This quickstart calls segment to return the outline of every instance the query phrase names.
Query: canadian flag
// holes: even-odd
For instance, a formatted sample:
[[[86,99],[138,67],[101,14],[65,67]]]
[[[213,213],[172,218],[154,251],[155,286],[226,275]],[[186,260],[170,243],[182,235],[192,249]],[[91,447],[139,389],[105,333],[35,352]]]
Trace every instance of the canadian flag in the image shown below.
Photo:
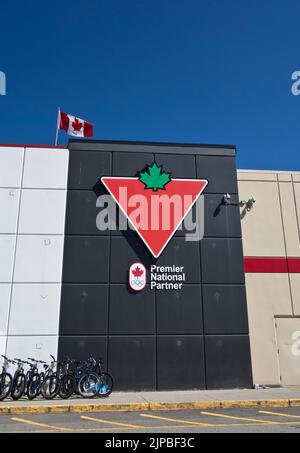
[[[78,137],[93,137],[93,125],[86,121],[66,113],[59,111],[58,126],[58,130],[65,130],[68,135]]]

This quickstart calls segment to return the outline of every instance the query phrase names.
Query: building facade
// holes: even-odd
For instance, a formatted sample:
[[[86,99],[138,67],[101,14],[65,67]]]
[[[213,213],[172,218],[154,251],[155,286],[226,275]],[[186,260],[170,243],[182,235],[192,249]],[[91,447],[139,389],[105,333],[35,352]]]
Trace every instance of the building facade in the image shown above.
[[[253,209],[248,213],[243,209],[241,210],[247,293],[254,383],[265,385],[299,385],[300,379],[300,237],[300,172],[287,172],[239,171],[238,175],[240,200],[254,195],[257,201]]]
[[[63,148],[0,146],[0,204],[3,214],[0,220],[0,352],[12,358],[34,356],[47,361],[51,353],[62,359],[67,355],[79,359],[86,359],[90,353],[104,358],[106,365],[115,377],[118,390],[165,390],[251,387],[253,383],[271,385],[292,384],[298,377],[298,347],[300,338],[299,261],[300,173],[236,172],[236,148],[228,146],[215,146],[70,140],[68,149]],[[124,224],[124,216],[119,208],[115,226],[109,230],[100,230],[95,221],[103,208],[97,201],[102,195],[112,198],[100,178],[134,178],[154,161],[177,181],[199,179],[209,181],[201,199],[203,204],[204,236],[201,241],[186,240],[186,229],[178,230],[159,257],[155,259],[135,230],[121,230],[120,223]],[[152,267],[181,269],[185,282],[177,289],[152,287]],[[129,277],[131,265],[146,266],[147,280],[142,291],[132,290]],[[255,196],[256,202],[250,211],[240,204],[241,199],[247,201]],[[198,201],[193,207],[193,216],[197,211]]]

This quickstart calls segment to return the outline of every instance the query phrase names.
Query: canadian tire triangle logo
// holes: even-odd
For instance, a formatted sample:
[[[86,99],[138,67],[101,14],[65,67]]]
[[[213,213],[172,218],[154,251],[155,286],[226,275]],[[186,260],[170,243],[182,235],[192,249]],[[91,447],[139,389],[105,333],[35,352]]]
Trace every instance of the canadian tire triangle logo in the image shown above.
[[[181,179],[171,178],[171,173],[166,173],[155,162],[152,166],[148,166],[147,170],[140,173],[140,177],[102,177],[101,181],[154,257],[158,258],[162,253],[207,186],[209,181],[202,179]]]

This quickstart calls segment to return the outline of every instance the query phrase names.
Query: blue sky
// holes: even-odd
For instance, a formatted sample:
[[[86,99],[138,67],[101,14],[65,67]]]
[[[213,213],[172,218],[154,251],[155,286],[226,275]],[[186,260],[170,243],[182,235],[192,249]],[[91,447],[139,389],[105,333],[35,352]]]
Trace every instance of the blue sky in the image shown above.
[[[0,70],[5,72],[7,77],[7,96],[0,96],[0,143],[54,144],[57,108],[95,123],[95,139],[167,141],[201,143],[236,144],[238,148],[238,166],[242,168],[300,170],[300,98],[291,95],[291,74],[300,68],[300,0],[127,0],[51,0],[3,1],[0,14]],[[68,143],[65,133],[60,132],[60,144]]]

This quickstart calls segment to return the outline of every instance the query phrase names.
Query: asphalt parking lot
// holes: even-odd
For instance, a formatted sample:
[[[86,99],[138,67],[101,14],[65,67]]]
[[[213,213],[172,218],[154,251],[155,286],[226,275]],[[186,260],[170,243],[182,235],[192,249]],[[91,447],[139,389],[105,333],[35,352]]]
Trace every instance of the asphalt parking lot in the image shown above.
[[[300,433],[300,408],[262,409],[231,409],[202,411],[198,410],[165,411],[125,412],[79,413],[27,415],[14,416],[10,415],[0,415],[0,433],[6,433],[129,433],[149,433],[153,434],[164,433],[182,433],[186,434],[201,433]]]

